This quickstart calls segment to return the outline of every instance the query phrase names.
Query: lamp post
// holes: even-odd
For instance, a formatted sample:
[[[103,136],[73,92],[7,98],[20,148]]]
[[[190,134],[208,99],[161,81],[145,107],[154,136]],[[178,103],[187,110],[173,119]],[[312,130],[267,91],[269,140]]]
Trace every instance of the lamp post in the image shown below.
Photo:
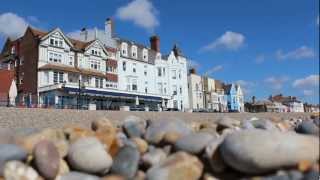
[[[82,89],[85,89],[85,86],[83,82],[82,83],[80,79],[79,78],[78,85],[78,92],[77,105],[77,109],[80,109],[80,107],[81,93]]]

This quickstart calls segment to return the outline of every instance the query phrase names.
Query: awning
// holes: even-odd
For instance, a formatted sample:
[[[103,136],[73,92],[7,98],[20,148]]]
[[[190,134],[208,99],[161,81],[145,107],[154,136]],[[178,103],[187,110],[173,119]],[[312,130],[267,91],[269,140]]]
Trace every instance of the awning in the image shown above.
[[[82,89],[81,92],[82,95],[102,96],[105,97],[113,97],[122,98],[131,99],[135,100],[138,96],[139,100],[154,101],[160,102],[162,101],[162,97],[152,96],[139,95],[123,93],[115,92],[101,91],[86,89]],[[68,92],[71,93],[79,93],[79,89],[77,88],[64,87],[63,90]]]

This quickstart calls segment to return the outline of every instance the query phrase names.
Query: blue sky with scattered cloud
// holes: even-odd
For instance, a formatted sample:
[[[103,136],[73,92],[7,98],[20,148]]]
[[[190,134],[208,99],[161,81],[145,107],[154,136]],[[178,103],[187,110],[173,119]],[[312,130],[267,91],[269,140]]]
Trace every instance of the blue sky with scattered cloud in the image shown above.
[[[200,74],[206,74],[214,78],[229,82],[236,82],[242,85],[248,98],[255,94],[258,98],[267,98],[270,94],[281,93],[297,96],[302,100],[314,103],[319,103],[319,0],[302,1],[298,0],[262,0],[258,1],[246,0],[227,0],[221,1],[204,0],[200,2],[179,0],[172,1],[166,0],[157,1],[147,0],[125,0],[91,1],[82,0],[72,1],[55,0],[45,5],[37,0],[24,1],[20,0],[13,0],[0,3],[0,46],[2,47],[6,37],[16,38],[22,34],[28,25],[46,30],[50,30],[59,26],[65,33],[70,35],[84,27],[91,30],[95,27],[103,30],[105,18],[112,17],[115,21],[116,35],[149,45],[149,37],[155,33],[161,37],[161,50],[165,55],[172,48],[174,43],[178,44],[190,61],[190,65],[196,67]]]

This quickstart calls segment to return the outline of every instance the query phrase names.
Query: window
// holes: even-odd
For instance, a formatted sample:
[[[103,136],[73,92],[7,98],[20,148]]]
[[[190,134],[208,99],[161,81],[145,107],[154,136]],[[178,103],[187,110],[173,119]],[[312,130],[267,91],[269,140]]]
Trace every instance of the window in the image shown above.
[[[96,76],[95,81],[95,87],[98,88],[103,88],[103,79],[101,78],[97,78]]]
[[[99,60],[91,60],[90,63],[90,67],[91,69],[100,70],[101,65]]]
[[[176,79],[177,73],[176,75],[176,70],[172,70],[172,79]]]
[[[24,63],[24,57],[21,57],[20,60],[20,65],[23,65]]]
[[[49,52],[49,61],[57,63],[61,63],[62,61],[62,55],[57,53],[51,52]]]
[[[134,79],[132,81],[132,91],[137,91],[137,81],[138,80]]]
[[[180,87],[180,94],[182,94],[182,87]]]
[[[132,52],[132,56],[133,58],[137,58],[137,47],[136,46],[132,46],[131,50]]]
[[[173,95],[177,95],[177,86],[175,84],[173,87]]]
[[[50,39],[50,45],[54,45],[54,39]]]
[[[158,72],[158,76],[161,77],[162,76],[161,67],[159,67],[157,68]]]
[[[69,65],[71,65],[72,67],[73,63],[73,57],[71,55],[69,58]]]
[[[179,79],[181,79],[181,71],[179,71]]]
[[[145,89],[145,93],[148,93],[148,90],[146,86]]]
[[[63,47],[63,41],[61,39],[59,42],[59,47]]]
[[[163,70],[163,76],[165,76],[166,71],[164,67]]]
[[[94,55],[94,50],[91,50],[91,54]]]
[[[122,43],[121,49],[122,51],[122,55],[127,56],[127,44],[126,43]]]
[[[126,62],[124,62],[122,63],[123,71],[126,71]]]
[[[147,49],[143,49],[143,60],[145,60],[145,62],[148,58],[148,53]]]
[[[164,88],[164,94],[168,93],[167,92],[166,88]]]
[[[54,84],[61,83],[63,83],[64,82],[63,77],[64,73],[62,72],[54,72],[54,76],[53,77],[54,79],[53,80]]]
[[[15,54],[16,53],[16,49],[15,46],[12,46],[11,50],[11,54]]]
[[[144,71],[144,75],[147,76],[147,71]]]
[[[158,90],[159,94],[162,94],[163,92],[163,87],[162,83],[158,83],[157,86],[158,86]]]
[[[133,63],[133,72],[136,73],[136,63]]]

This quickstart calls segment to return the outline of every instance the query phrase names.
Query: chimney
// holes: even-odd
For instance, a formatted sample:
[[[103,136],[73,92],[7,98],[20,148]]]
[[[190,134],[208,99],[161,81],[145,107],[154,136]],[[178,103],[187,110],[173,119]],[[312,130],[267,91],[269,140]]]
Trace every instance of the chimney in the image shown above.
[[[82,40],[87,41],[88,39],[88,32],[86,28],[82,28],[80,34],[80,36]]]
[[[252,104],[255,104],[256,97],[254,96],[252,96]]]
[[[112,19],[113,18],[107,18],[105,22],[105,32],[107,36],[108,39],[110,39],[114,37],[114,23]]]
[[[196,74],[196,69],[195,68],[191,68],[189,71],[190,74]]]
[[[150,41],[151,49],[155,51],[160,52],[160,38],[158,36],[154,35],[155,36],[150,37]]]

